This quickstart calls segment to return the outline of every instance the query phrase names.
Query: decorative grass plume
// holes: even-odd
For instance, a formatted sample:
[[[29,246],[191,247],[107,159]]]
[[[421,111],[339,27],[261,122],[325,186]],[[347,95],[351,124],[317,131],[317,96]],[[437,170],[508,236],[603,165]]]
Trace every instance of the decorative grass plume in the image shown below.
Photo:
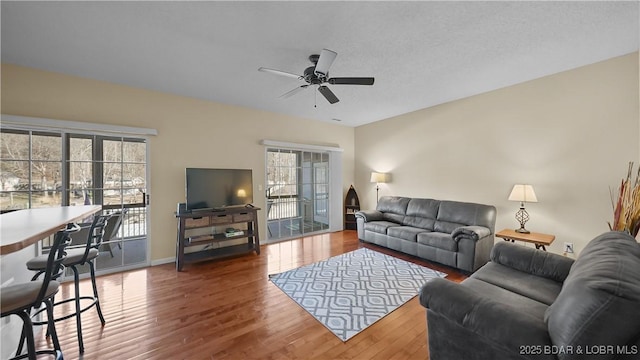
[[[610,187],[610,193],[614,215],[613,219],[613,223],[608,223],[611,230],[621,231],[625,231],[636,237],[640,229],[640,165],[634,181],[632,181],[632,175],[634,163],[630,161],[626,179],[622,180],[616,198],[612,189]]]

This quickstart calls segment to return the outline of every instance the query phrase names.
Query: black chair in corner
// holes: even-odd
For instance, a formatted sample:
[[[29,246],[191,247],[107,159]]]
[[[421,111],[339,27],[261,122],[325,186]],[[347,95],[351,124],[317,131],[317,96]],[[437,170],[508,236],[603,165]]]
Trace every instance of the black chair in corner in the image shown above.
[[[106,322],[101,311],[95,276],[95,260],[99,254],[99,249],[102,243],[107,223],[111,215],[97,215],[94,219],[89,228],[85,228],[75,235],[79,235],[83,233],[87,234],[85,244],[80,247],[69,247],[67,250],[67,256],[62,263],[66,266],[72,269],[74,277],[75,297],[59,301],[54,303],[55,306],[69,302],[75,302],[75,312],[54,319],[55,322],[68,319],[72,317],[76,317],[77,333],[80,353],[84,353],[84,346],[82,334],[81,313],[86,311],[95,306],[102,325],[104,326]],[[93,296],[80,296],[80,283],[78,267],[85,264],[89,265],[90,274],[93,290]],[[39,256],[27,261],[27,269],[38,272],[33,277],[37,278],[43,271],[45,267],[44,256]],[[90,300],[89,304],[82,308],[80,302],[82,300]]]
[[[55,356],[56,359],[62,359],[63,357],[55,327],[53,312],[53,297],[59,291],[60,283],[56,280],[65,272],[63,263],[67,254],[65,250],[70,241],[70,233],[80,230],[77,225],[70,224],[67,228],[56,233],[48,255],[44,255],[46,259],[43,280],[17,284],[2,288],[2,295],[0,299],[1,317],[16,315],[23,319],[23,328],[19,345],[16,355],[13,359],[30,359],[34,360],[40,355],[46,354]],[[37,350],[35,346],[35,342],[31,310],[40,308],[44,302],[47,315],[47,333],[51,336],[54,348]],[[27,353],[21,355],[25,338],[27,343]]]

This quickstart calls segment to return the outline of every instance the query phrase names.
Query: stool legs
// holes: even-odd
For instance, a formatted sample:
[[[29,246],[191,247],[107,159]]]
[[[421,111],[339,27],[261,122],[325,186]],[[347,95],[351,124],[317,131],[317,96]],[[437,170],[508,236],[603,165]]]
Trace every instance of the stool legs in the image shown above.
[[[84,354],[84,345],[82,333],[81,313],[89,309],[90,307],[95,306],[102,325],[103,327],[106,322],[102,313],[100,305],[96,281],[94,261],[89,261],[85,263],[89,266],[93,293],[93,297],[88,296],[82,297],[80,294],[80,283],[79,272],[76,265],[69,266],[73,272],[75,297],[71,298],[55,303],[53,299],[44,301],[47,306],[47,314],[48,320],[46,334],[47,337],[51,336],[54,344],[54,348],[59,354],[55,359],[62,359],[59,342],[55,328],[54,322],[63,320],[75,317],[76,321],[78,342],[79,346],[79,352]],[[57,319],[53,318],[53,305],[71,302],[72,300],[75,305],[75,312]],[[28,347],[30,346],[29,335],[33,340],[32,322],[29,315],[29,327],[25,321],[18,348],[17,355],[22,352],[24,341],[26,337]],[[93,302],[83,309],[80,302],[88,299]],[[36,324],[43,324],[41,321]]]
[[[35,341],[33,331],[33,323],[31,319],[31,315],[25,312],[25,313],[28,318],[28,323],[22,313],[19,315],[24,321],[16,355],[20,355],[22,352],[25,339],[27,342],[27,351],[31,360],[30,354],[32,354],[34,350],[36,355],[38,352],[35,348]],[[46,307],[47,317],[47,328],[46,335],[47,337],[51,336],[56,354],[56,359],[63,359],[61,348],[55,327],[53,311],[53,301],[48,299],[43,301]]]
[[[77,269],[74,264],[71,268],[74,274],[75,304],[75,314],[77,329],[77,334],[79,346],[79,352],[84,354],[84,347],[82,334],[81,313],[80,297],[79,278],[79,274]]]
[[[49,300],[45,300],[45,303],[47,311],[47,317],[48,321],[47,332],[51,336],[53,343],[54,349],[57,353],[56,355],[56,359],[62,359],[62,355],[61,348],[57,334],[55,326],[53,311],[53,301]]]
[[[98,315],[103,326],[104,326],[106,322],[102,313],[99,301],[95,273],[95,268],[92,260],[87,263],[90,269],[90,274],[93,291],[93,304],[84,309],[81,308],[80,299],[81,301],[79,282],[79,274],[76,266],[74,265],[70,266],[74,274],[75,302],[76,313],[75,314],[77,327],[78,339],[80,353],[84,353],[84,346],[82,333],[81,314],[83,311],[94,305],[95,305]]]
[[[95,302],[95,304],[97,311],[99,317],[103,326],[104,326],[106,322],[103,316],[100,305],[99,299],[96,282],[95,272],[95,268],[92,260],[90,263],[89,261],[90,272],[93,290]]]
[[[34,335],[33,330],[33,326],[29,312],[21,312],[17,314],[23,321],[23,327],[22,334],[25,336],[27,344],[28,359],[32,360],[36,360],[37,358]],[[23,341],[21,337],[21,340],[17,354],[21,354],[19,353],[22,352],[22,345]]]

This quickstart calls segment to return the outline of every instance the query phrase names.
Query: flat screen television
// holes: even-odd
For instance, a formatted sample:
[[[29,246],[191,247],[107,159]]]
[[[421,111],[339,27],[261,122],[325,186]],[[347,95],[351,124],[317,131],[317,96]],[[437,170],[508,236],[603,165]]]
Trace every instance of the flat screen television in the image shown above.
[[[186,168],[186,211],[193,211],[215,209],[220,209],[231,206],[244,206],[253,202],[252,185],[252,169],[221,169],[199,168]]]

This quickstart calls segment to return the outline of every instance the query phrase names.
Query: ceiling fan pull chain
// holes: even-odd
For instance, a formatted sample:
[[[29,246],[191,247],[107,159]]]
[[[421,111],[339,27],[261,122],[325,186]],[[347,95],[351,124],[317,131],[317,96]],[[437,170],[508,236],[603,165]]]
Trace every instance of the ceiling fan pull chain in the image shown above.
[[[317,92],[318,91],[314,92],[314,108],[317,108]]]

